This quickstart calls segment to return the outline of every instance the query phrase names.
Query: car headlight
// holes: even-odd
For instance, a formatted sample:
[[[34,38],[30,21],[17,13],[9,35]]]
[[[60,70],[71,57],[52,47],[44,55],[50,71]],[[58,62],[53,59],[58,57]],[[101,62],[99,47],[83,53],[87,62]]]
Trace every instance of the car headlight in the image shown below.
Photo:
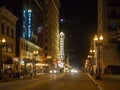
[[[51,69],[50,72],[51,73],[53,73]]]
[[[57,73],[56,69],[55,71],[54,69],[54,73]]]
[[[72,69],[71,72],[74,73],[78,73],[78,71],[74,69]]]

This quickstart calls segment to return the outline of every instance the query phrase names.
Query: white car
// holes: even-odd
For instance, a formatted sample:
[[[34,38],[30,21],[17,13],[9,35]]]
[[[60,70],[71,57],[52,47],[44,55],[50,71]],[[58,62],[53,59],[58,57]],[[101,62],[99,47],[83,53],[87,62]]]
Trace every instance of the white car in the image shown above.
[[[52,74],[56,74],[60,72],[57,70],[50,70],[49,73]]]
[[[71,73],[78,73],[78,70],[74,69],[71,69]]]

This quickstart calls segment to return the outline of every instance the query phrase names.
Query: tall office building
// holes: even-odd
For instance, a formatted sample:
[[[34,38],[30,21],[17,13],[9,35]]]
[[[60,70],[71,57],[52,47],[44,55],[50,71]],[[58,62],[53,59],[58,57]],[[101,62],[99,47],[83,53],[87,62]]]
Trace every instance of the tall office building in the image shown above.
[[[46,30],[47,33],[46,34],[44,38],[43,39],[44,42],[43,43],[44,47],[43,45],[43,58],[44,60],[48,60],[48,63],[51,59],[54,64],[54,62],[57,58],[58,60],[59,52],[59,15],[60,1],[58,0],[45,0],[45,7],[44,16],[44,20],[43,20]]]
[[[103,47],[102,51],[102,55],[101,56],[102,58],[101,63],[101,67],[103,71],[104,69],[104,72],[109,73],[118,73],[118,71],[117,67],[120,66],[120,0],[98,0],[98,35],[102,34],[104,38],[104,39],[102,43],[102,47]]]

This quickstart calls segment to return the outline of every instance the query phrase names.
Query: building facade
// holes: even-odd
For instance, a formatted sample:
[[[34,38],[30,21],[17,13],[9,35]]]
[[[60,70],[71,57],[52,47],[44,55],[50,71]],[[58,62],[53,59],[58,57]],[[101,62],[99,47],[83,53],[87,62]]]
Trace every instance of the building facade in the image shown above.
[[[20,38],[20,58],[19,56],[20,62],[20,66],[19,67],[21,75],[22,77],[25,73],[26,70],[28,75],[29,74],[30,76],[31,71],[34,72],[35,76],[38,72],[38,74],[41,73],[42,73],[43,69],[42,61],[41,56],[42,52],[42,48],[41,48],[37,45],[23,38]]]
[[[107,73],[118,73],[120,66],[119,68],[120,64],[120,0],[98,0],[98,35],[103,35],[104,39],[102,43],[102,53],[101,58],[102,56],[101,62],[101,66],[102,72]]]
[[[16,58],[15,54],[16,50],[16,23],[18,19],[18,18],[9,11],[4,7],[0,7],[0,39],[1,41],[3,37],[5,40],[5,42],[2,46],[2,66],[3,70],[7,69],[12,68],[18,69],[18,64],[15,58]],[[3,42],[0,42],[0,46],[2,43]]]

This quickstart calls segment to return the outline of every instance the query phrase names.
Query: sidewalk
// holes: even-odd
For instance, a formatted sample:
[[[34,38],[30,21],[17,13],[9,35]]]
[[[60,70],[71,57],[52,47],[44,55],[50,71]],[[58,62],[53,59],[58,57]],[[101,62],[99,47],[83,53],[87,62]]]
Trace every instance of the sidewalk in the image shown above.
[[[117,74],[101,74],[101,80],[106,78],[110,79],[111,78],[120,80],[120,74],[116,75]],[[91,75],[88,73],[87,73],[89,77],[93,77],[91,78],[96,79],[96,76],[95,75]]]
[[[102,74],[101,76],[101,80],[97,80],[95,75],[91,75],[87,73],[87,74],[91,79],[95,85],[100,89],[98,90],[119,90],[120,86],[120,75],[108,74]]]
[[[20,80],[20,78],[10,78],[6,77],[8,78],[2,78],[4,79],[0,80],[0,82],[5,82],[9,81]]]
[[[15,77],[17,78],[10,77],[12,78],[8,77],[4,77],[1,81],[0,79],[0,82],[5,82],[18,80],[28,79],[37,78],[41,75],[44,75],[46,73],[40,73],[42,74],[38,74],[35,76],[28,75],[26,76],[20,76],[20,78]]]
[[[20,78],[15,77],[17,78],[9,77],[5,77],[1,79],[3,80],[0,80],[0,82],[5,82],[18,80],[29,79],[31,79],[38,76],[34,76],[32,77],[29,75],[25,76],[20,76]]]
[[[112,74],[114,75],[104,75],[104,77],[107,77],[116,79],[120,80],[120,75],[116,75]]]

